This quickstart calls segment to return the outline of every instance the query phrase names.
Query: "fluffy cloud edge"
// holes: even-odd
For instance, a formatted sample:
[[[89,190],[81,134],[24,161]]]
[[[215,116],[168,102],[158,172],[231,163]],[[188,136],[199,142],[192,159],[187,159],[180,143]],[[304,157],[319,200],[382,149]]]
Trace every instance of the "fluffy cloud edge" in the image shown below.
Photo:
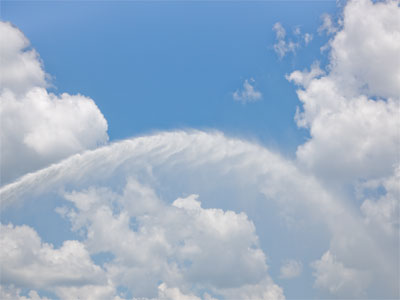
[[[107,121],[93,100],[81,95],[70,95],[66,93],[59,95],[47,92],[46,88],[50,85],[41,60],[38,53],[30,47],[29,41],[21,31],[8,22],[0,22],[0,67],[2,71],[0,86],[1,151],[0,156],[1,178],[1,185],[8,183],[29,172],[35,171],[76,153],[95,148],[108,142],[107,130],[108,126]]]

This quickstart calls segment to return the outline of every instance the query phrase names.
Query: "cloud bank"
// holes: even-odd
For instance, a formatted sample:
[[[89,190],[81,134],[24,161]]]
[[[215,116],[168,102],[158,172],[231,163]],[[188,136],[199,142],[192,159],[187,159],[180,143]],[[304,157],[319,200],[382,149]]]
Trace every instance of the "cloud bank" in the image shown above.
[[[318,176],[326,185],[342,190],[352,187],[353,197],[361,204],[358,208],[363,216],[365,226],[376,243],[381,243],[394,250],[392,258],[394,264],[398,267],[399,261],[398,249],[399,245],[399,189],[390,183],[399,182],[400,117],[400,63],[397,59],[400,48],[400,10],[398,1],[390,1],[374,3],[367,1],[349,1],[345,7],[338,25],[334,26],[329,17],[325,16],[323,28],[335,34],[330,41],[330,62],[326,72],[315,63],[309,71],[294,71],[287,78],[299,86],[298,96],[303,105],[296,115],[297,124],[310,130],[311,138],[297,149],[297,160],[300,167]],[[344,297],[367,297],[366,286],[373,281],[362,266],[358,270],[353,268],[355,257],[348,253],[348,244],[342,241],[342,245],[331,245],[331,250],[325,253],[314,265],[316,279],[315,286],[327,290],[332,294]],[[394,280],[390,288],[398,298],[399,291]],[[399,279],[399,271],[393,269],[393,276]],[[377,267],[383,268],[384,263],[377,259]],[[383,297],[378,292],[374,297]]]

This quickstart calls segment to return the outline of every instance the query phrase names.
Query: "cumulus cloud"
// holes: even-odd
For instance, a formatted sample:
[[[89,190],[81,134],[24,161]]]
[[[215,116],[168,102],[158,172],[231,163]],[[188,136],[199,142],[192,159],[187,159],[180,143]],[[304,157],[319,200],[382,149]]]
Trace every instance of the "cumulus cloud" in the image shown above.
[[[400,99],[400,62],[397,58],[400,51],[400,10],[398,1],[390,1],[374,3],[370,1],[351,1],[345,8],[343,14],[343,27],[334,37],[331,44],[331,64],[332,70],[331,75],[344,91],[350,93],[354,92],[358,95],[359,91],[367,96],[373,97],[394,98]]]
[[[277,295],[283,297],[281,288],[275,285],[268,275],[264,251],[259,248],[254,226],[245,214],[202,207],[194,194],[165,203],[166,191],[182,191],[182,186],[195,190],[201,195],[224,191],[224,197],[210,201],[207,196],[201,201],[209,207],[224,205],[230,207],[242,207],[249,212],[254,210],[268,212],[263,203],[254,200],[259,193],[277,205],[279,214],[301,226],[302,222],[314,224],[329,237],[332,250],[345,267],[356,270],[365,269],[369,276],[386,278],[385,282],[375,282],[377,289],[386,289],[386,282],[395,282],[396,275],[393,260],[397,253],[395,247],[377,243],[364,226],[364,222],[348,208],[348,204],[333,196],[320,185],[316,179],[299,171],[293,164],[262,147],[237,140],[227,138],[222,135],[199,132],[172,132],[128,140],[72,157],[61,163],[24,177],[20,180],[1,189],[2,207],[27,198],[44,196],[57,191],[74,188],[64,198],[76,208],[61,207],[58,211],[70,220],[73,230],[83,232],[86,236],[84,244],[90,253],[109,252],[114,253],[115,259],[103,265],[113,282],[128,287],[132,281],[139,283],[135,290],[138,295],[157,296],[160,278],[168,287],[179,289],[184,294],[193,293],[198,297],[202,296],[201,288],[208,288],[210,292],[228,298],[233,294],[250,295],[260,299],[264,295]],[[153,276],[143,277],[143,267]],[[121,190],[120,181],[125,179],[127,184]],[[244,192],[246,197],[234,198]],[[379,261],[371,260],[371,257],[380,257]],[[272,230],[265,238],[273,237]],[[210,271],[209,266],[219,266]]]
[[[23,33],[9,23],[0,22],[1,53],[0,64],[2,72],[0,88],[1,148],[1,184],[7,183],[28,172],[36,170],[68,156],[86,149],[94,148],[108,141],[107,123],[104,117],[92,99],[79,95],[71,95],[64,93],[60,95],[56,95],[47,91],[46,75],[38,55],[33,49],[29,49],[29,42]]]
[[[88,285],[93,285],[92,294],[96,287],[106,285],[106,279],[105,274],[101,268],[93,263],[84,245],[76,240],[65,241],[61,247],[56,250],[51,244],[43,243],[34,229],[25,225],[21,226],[5,225],[1,225],[1,247],[0,252],[1,268],[2,272],[1,281],[3,285],[11,285],[16,288],[43,289],[49,289],[57,294],[61,294],[62,290],[68,291],[71,296],[71,286],[78,288]],[[37,292],[33,289],[29,296],[33,298],[37,297]]]
[[[318,60],[316,63],[315,61],[311,67],[310,71],[306,70],[300,71],[297,70],[288,75],[286,75],[286,79],[290,81],[293,81],[296,85],[300,85],[306,88],[307,88],[312,81],[320,76],[325,74],[326,73],[322,70],[321,70]]]
[[[58,179],[63,186],[67,181],[66,174],[75,174],[70,179],[86,178],[78,183],[77,188],[83,184],[89,188],[69,192],[64,195],[66,200],[74,205],[73,210],[66,207],[57,210],[70,220],[73,230],[86,232],[84,244],[90,253],[111,252],[116,258],[104,265],[108,275],[115,285],[134,287],[134,295],[140,297],[154,297],[158,295],[159,280],[163,281],[168,287],[177,288],[184,294],[193,294],[189,287],[198,286],[198,290],[207,288],[212,292],[224,296],[236,294],[244,298],[251,297],[245,295],[277,295],[282,298],[282,290],[268,277],[265,253],[259,248],[254,226],[245,214],[217,209],[204,209],[195,195],[177,199],[170,204],[166,204],[150,186],[141,184],[135,179],[128,179],[123,191],[117,193],[110,183],[103,187],[90,187],[97,181],[91,174],[96,173],[107,178],[141,174],[140,169],[148,169],[145,165],[159,162],[171,174],[179,174],[178,170],[184,166],[193,166],[200,163],[194,170],[200,170],[202,165],[229,159],[226,163],[219,163],[220,174],[237,157],[241,157],[244,151],[261,151],[256,147],[241,142],[226,140],[223,136],[200,133],[190,134],[181,132],[142,138],[124,142],[71,158],[58,165],[51,166],[50,169],[72,167],[71,173],[64,170],[50,179],[48,188],[52,189],[59,184],[50,181]],[[277,159],[273,155],[261,150],[262,156],[268,161]],[[83,158],[86,162],[78,167],[71,160]],[[261,156],[249,154],[242,163],[254,165],[251,161],[246,163],[247,159]],[[7,186],[2,192],[2,200],[7,198]],[[36,180],[35,186],[46,189],[46,184],[43,185]],[[25,176],[23,180],[38,176],[33,174]],[[195,178],[199,176],[186,175],[181,178]],[[45,169],[36,174],[48,173],[49,169]],[[104,168],[97,163],[101,162],[105,163]],[[90,155],[96,162],[90,162]],[[160,177],[152,171],[152,176]],[[87,179],[92,183],[84,184]],[[170,174],[164,180],[172,178]],[[178,169],[172,170],[174,164]],[[122,170],[118,166],[125,166]]]
[[[251,83],[252,81],[254,84],[254,79],[250,79],[250,83],[246,78],[243,85],[243,89],[240,90],[236,90],[233,94],[233,99],[240,102],[244,103],[253,102],[259,101],[262,97],[262,96],[261,92],[257,91]]]
[[[0,299],[5,300],[52,300],[46,297],[40,297],[37,291],[33,290],[30,290],[27,295],[22,295],[22,290],[13,286],[9,286],[9,287],[1,285],[0,286]]]
[[[398,36],[400,32],[400,9],[394,1],[374,4],[368,1],[350,1],[343,11],[343,27],[334,37],[331,43],[330,73],[325,74],[314,66],[310,72],[293,72],[288,78],[304,88],[297,91],[304,109],[296,115],[297,124],[310,129],[311,139],[298,148],[297,155],[300,162],[325,178],[355,179],[361,177],[365,179],[374,177],[385,176],[392,172],[394,164],[398,161],[399,137],[397,129],[400,125],[399,113],[400,93],[400,63],[395,59],[400,50],[400,40]]]
[[[105,264],[105,268],[115,285],[130,288],[135,285],[133,291],[136,297],[155,297],[160,288],[164,295],[179,294],[178,289],[167,289],[165,285],[157,286],[160,280],[169,286],[186,289],[190,287],[206,288],[217,292],[222,288],[239,287],[245,284],[257,283],[267,276],[267,269],[264,253],[259,248],[254,226],[244,213],[237,214],[231,211],[223,211],[219,209],[203,209],[196,195],[176,199],[171,205],[166,205],[151,192],[152,197],[140,197],[149,193],[150,188],[130,179],[122,194],[110,198],[111,192],[103,189],[91,189],[66,195],[66,199],[74,203],[78,209],[61,212],[70,219],[75,230],[83,229],[87,233],[86,244],[91,253],[105,252],[112,253],[116,258]],[[157,204],[150,209],[137,211],[131,207],[146,205],[148,200]],[[114,211],[112,206],[120,206],[118,213]],[[179,296],[184,299],[191,296]],[[134,222],[135,229],[131,228]]]
[[[9,23],[1,22],[0,25],[0,35],[1,39],[0,48],[0,53],[1,57],[0,62],[0,68],[2,71],[2,75],[0,79],[0,92],[4,92],[4,90],[9,89],[19,95],[28,92],[31,88],[38,87],[46,87],[48,83],[46,79],[47,76],[43,69],[43,66],[38,54],[34,49],[29,49],[30,44],[29,41],[21,31]]]
[[[258,284],[246,284],[246,286],[227,289],[224,289],[222,293],[225,297],[225,299],[258,299],[263,300],[276,299],[281,300],[285,299],[282,288],[277,285],[273,283],[271,279],[267,278]]]
[[[398,185],[398,174],[400,139],[398,128],[400,128],[400,63],[397,57],[400,50],[400,9],[398,1],[377,2],[353,0],[347,3],[336,28],[328,16],[324,16],[324,24],[321,30],[325,30],[334,35],[329,43],[330,51],[330,61],[326,72],[320,69],[318,64],[314,64],[309,71],[296,71],[286,77],[302,88],[297,91],[303,110],[298,109],[295,119],[298,125],[309,129],[311,138],[297,149],[297,159],[299,166],[318,176],[327,186],[343,194],[343,190],[351,188],[359,197],[357,207],[374,247],[378,245],[393,264],[398,265],[399,261],[398,250],[398,221],[399,204],[398,189],[393,186]],[[335,295],[357,297],[365,297],[371,274],[353,253],[363,253],[357,244],[343,236],[338,235],[332,239],[330,249],[314,266],[316,280],[314,285]],[[392,268],[378,257],[374,263],[376,269]],[[386,287],[395,295],[399,295],[398,284],[392,281]],[[392,276],[398,278],[398,272],[393,270]],[[382,298],[382,292],[374,295]],[[362,243],[369,243],[365,238]],[[374,280],[382,281],[382,277]]]
[[[159,285],[158,290],[158,299],[163,300],[200,300],[202,299],[192,294],[184,294],[178,289],[180,288],[172,288],[168,287],[165,283],[163,283]]]
[[[68,289],[63,286],[56,289],[57,295],[64,299],[73,294],[77,297],[85,297],[102,288],[107,292],[111,292],[120,287],[129,289],[135,297],[168,297],[194,295],[205,289],[215,294],[225,297],[235,294],[244,299],[253,297],[269,299],[283,299],[282,289],[276,285],[268,275],[265,255],[259,247],[254,225],[245,214],[202,207],[196,194],[174,200],[171,204],[164,203],[149,185],[143,185],[133,178],[127,177],[127,182],[122,191],[118,192],[108,184],[102,187],[98,185],[65,193],[65,200],[74,206],[61,206],[56,210],[71,222],[71,227],[75,231],[84,233],[84,241],[75,243],[83,246],[91,255],[99,253],[111,253],[114,258],[103,265],[107,278],[100,287],[93,282],[86,282],[83,277]],[[149,148],[154,146],[162,151],[154,155],[159,156],[156,160],[169,158],[171,152],[165,153],[166,147],[159,148],[157,140],[166,146],[174,144],[179,147],[170,150],[176,153],[183,146],[187,154],[197,148],[186,148],[194,142],[198,145],[208,139],[213,145],[213,138],[207,135],[192,135],[171,133],[171,135],[154,137],[153,142],[147,139],[144,144],[139,140],[124,142],[112,150],[115,158],[125,160],[124,166],[134,163],[127,170],[129,175],[139,174],[134,162],[146,162],[147,159],[138,159],[131,157],[141,153],[133,150],[141,144],[147,148],[145,155],[154,152]],[[97,172],[110,178],[121,175],[100,172],[96,163],[88,172]],[[47,279],[49,287],[51,278],[44,278],[36,287],[44,288]],[[10,282],[21,281],[22,274],[17,274]],[[170,143],[172,137],[184,144]],[[86,173],[83,177],[94,181],[92,176]],[[84,270],[77,270],[75,274],[85,274]],[[61,272],[60,282],[67,280]],[[115,165],[115,161],[108,164],[107,169]],[[184,160],[191,158],[182,153]],[[67,174],[62,170],[62,177]],[[160,280],[165,284],[160,286]],[[206,152],[212,150],[207,147]],[[33,174],[23,178],[35,176]],[[116,294],[107,294],[111,297]],[[23,259],[19,257],[20,264]]]
[[[368,275],[358,270],[346,267],[339,261],[328,251],[323,255],[321,259],[313,263],[312,266],[315,270],[314,274],[316,277],[315,286],[319,288],[328,289],[330,293],[338,296],[347,297],[349,296],[354,297],[365,297],[364,291],[366,286],[369,284],[369,279]]]
[[[288,279],[293,278],[300,276],[303,267],[301,262],[300,261],[292,260],[288,260],[281,266],[280,271],[280,278],[284,279]]]
[[[394,172],[394,175],[389,177],[376,180],[371,180],[364,183],[360,184],[359,188],[362,193],[366,193],[368,195],[362,195],[361,197],[364,201],[361,206],[361,210],[365,216],[365,222],[371,227],[371,231],[378,231],[377,233],[382,234],[382,232],[396,239],[396,235],[400,226],[400,222],[399,218],[400,214],[400,207],[399,203],[400,195],[400,166],[397,166]],[[377,197],[368,194],[368,191],[374,191],[381,188],[385,191],[385,193]],[[375,229],[379,228],[379,230]]]
[[[375,178],[381,176],[386,176],[392,172],[393,165],[398,159],[399,139],[397,129],[400,125],[400,121],[398,117],[399,109],[399,101],[390,99],[377,101],[361,96],[350,100],[335,92],[339,89],[328,78],[323,78],[313,82],[306,92],[299,91],[299,98],[305,102],[304,111],[297,114],[296,119],[298,125],[309,127],[312,138],[306,143],[300,146],[296,152],[300,163],[329,180],[353,181],[358,178]]]

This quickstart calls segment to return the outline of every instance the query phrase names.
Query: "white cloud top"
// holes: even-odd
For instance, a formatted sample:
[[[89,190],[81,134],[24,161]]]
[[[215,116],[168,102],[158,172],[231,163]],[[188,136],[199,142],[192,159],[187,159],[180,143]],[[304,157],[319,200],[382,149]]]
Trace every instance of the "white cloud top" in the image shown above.
[[[1,22],[0,25],[0,36],[1,40],[0,47],[0,53],[1,57],[0,62],[1,75],[0,82],[0,91],[2,92],[7,89],[8,89],[19,95],[28,92],[31,88],[38,87],[46,87],[47,85],[46,75],[43,69],[42,63],[37,52],[33,49],[29,49],[30,42],[21,31],[9,23]]]
[[[297,125],[309,128],[312,139],[298,148],[297,156],[300,162],[325,178],[345,180],[353,180],[361,177],[365,179],[386,176],[394,171],[392,166],[399,163],[398,154],[400,139],[398,132],[400,125],[400,61],[396,58],[400,52],[400,10],[395,1],[374,4],[368,1],[350,1],[344,10],[342,29],[336,34],[331,42],[330,72],[326,74],[314,65],[310,72],[293,72],[288,78],[304,88],[297,91],[304,110],[296,115]],[[377,100],[371,98],[373,95]]]
[[[333,25],[329,17],[325,15],[322,29],[335,34],[329,44],[331,48],[328,72],[322,71],[317,64],[313,65],[310,71],[295,71],[287,78],[302,87],[297,93],[302,105],[302,111],[298,110],[296,117],[297,124],[301,127],[309,128],[311,139],[297,148],[297,160],[301,167],[318,176],[327,186],[343,194],[346,188],[353,186],[359,205],[358,209],[363,216],[365,227],[374,243],[382,248],[397,244],[399,226],[398,217],[400,196],[398,186],[399,179],[400,119],[400,61],[397,57],[400,52],[400,9],[398,1],[376,2],[355,0],[347,3],[338,26]],[[366,270],[366,265],[355,263],[359,258],[349,253],[349,249],[360,247],[349,240],[339,237],[337,246],[332,244],[329,251],[313,264],[316,278],[315,286],[337,296],[346,297],[367,297],[366,290],[369,282],[384,281],[382,278],[372,279]],[[398,243],[391,256],[392,264],[399,265]],[[374,263],[376,269],[391,268],[377,257]],[[393,282],[386,287],[399,297],[399,289],[397,284]],[[368,297],[382,297],[382,292],[371,291]],[[391,276],[398,278],[398,273]],[[358,264],[358,269],[354,268]]]
[[[92,99],[79,95],[71,95],[64,93],[58,96],[46,90],[47,83],[46,76],[38,55],[34,50],[26,50],[30,45],[23,33],[9,23],[0,22],[0,66],[1,70],[0,95],[1,142],[2,146],[1,157],[1,184],[6,183],[30,171],[34,171],[75,153],[104,144],[108,140],[106,120]]]
[[[348,2],[344,10],[342,23],[344,27],[336,34],[331,43],[331,77],[339,85],[342,91],[351,95],[361,93],[371,97],[395,98],[400,99],[400,62],[398,58],[400,50],[400,14],[399,1],[388,1],[375,3],[360,0]]]

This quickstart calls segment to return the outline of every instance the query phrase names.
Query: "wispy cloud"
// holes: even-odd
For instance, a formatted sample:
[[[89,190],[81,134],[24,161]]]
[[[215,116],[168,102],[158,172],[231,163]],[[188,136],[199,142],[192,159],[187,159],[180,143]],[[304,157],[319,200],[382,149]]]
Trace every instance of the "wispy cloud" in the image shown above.
[[[322,25],[318,28],[318,33],[321,34],[325,32],[329,35],[336,33],[338,31],[338,27],[336,27],[333,21],[331,16],[329,14],[325,14],[321,16],[322,21]]]
[[[280,271],[280,275],[279,277],[283,279],[289,279],[297,277],[301,275],[302,270],[303,266],[301,262],[296,260],[288,260],[281,266]]]
[[[313,35],[309,33],[305,33],[303,37],[305,44],[306,45],[308,45],[313,39]]]
[[[274,49],[280,58],[283,58],[288,52],[292,52],[294,53],[297,47],[298,49],[299,45],[299,44],[291,41],[286,40],[286,31],[283,27],[279,22],[278,22],[274,24],[273,29],[275,32],[277,41],[274,45]],[[297,31],[300,28],[296,28]]]
[[[243,84],[243,88],[241,89],[236,90],[233,94],[233,99],[236,101],[242,102],[243,103],[254,102],[258,101],[262,99],[262,94],[259,90],[258,92],[251,83],[255,84],[253,83],[256,81],[252,78],[248,79],[250,80],[246,79]]]
[[[302,35],[301,31],[300,26],[296,26],[293,30],[294,40],[288,37],[284,28],[281,23],[278,22],[274,24],[273,29],[276,35],[276,42],[273,46],[274,50],[278,55],[282,59],[286,54],[290,52],[294,54],[302,45],[307,45],[313,40],[313,35],[309,33],[306,33]]]

